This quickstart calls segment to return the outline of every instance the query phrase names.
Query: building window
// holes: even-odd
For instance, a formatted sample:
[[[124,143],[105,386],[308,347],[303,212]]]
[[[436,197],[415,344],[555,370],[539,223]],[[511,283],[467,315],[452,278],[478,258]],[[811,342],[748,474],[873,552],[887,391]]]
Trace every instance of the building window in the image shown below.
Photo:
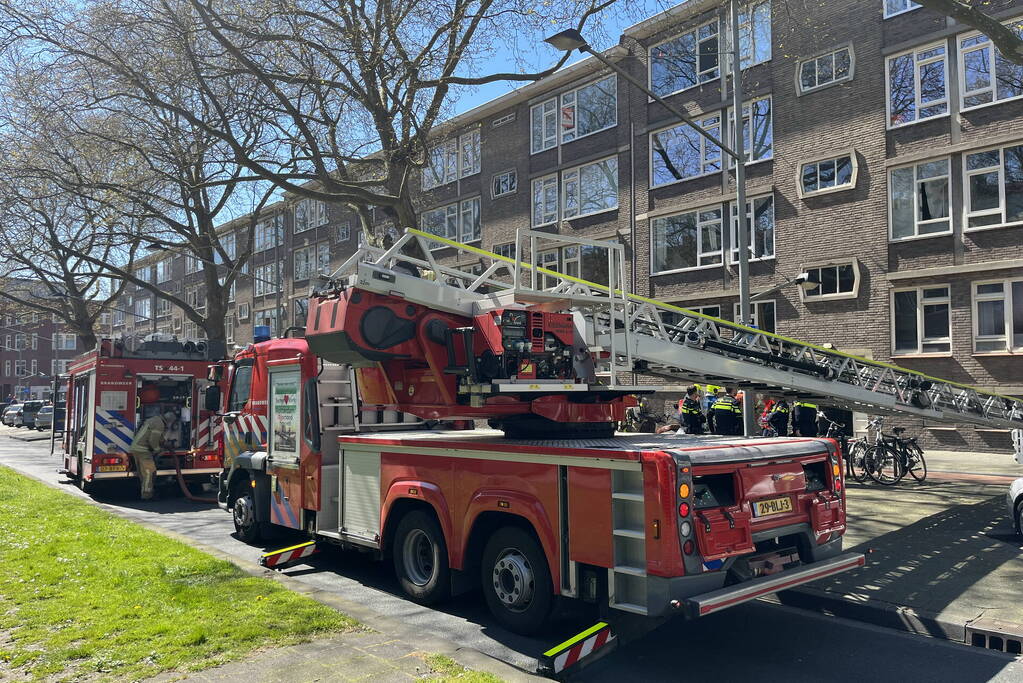
[[[1023,279],[1002,281],[974,283],[973,299],[974,309],[974,343],[976,352],[1023,351]]]
[[[747,201],[747,218],[749,227],[748,236],[750,241],[749,250],[749,260],[760,260],[774,257],[774,200],[772,195],[756,198]],[[734,263],[738,261],[738,226],[737,206],[733,201],[730,205],[731,221],[730,241],[731,247],[730,262]]]
[[[165,317],[171,315],[171,303],[169,300],[162,298],[158,298],[156,310],[157,310],[157,317]]]
[[[327,207],[326,203],[321,201],[309,198],[305,198],[296,203],[294,210],[294,232],[298,233],[318,227],[328,222]]]
[[[480,131],[478,128],[459,137],[448,140],[428,149],[427,164],[422,171],[422,186],[425,191],[477,173],[480,169]]]
[[[32,333],[31,335],[30,342],[31,350],[38,350],[38,333]]]
[[[893,324],[894,354],[946,353],[951,352],[950,321],[950,299],[948,286],[940,286],[900,290],[893,292]]]
[[[946,49],[944,43],[939,43],[887,58],[888,126],[892,128],[943,115],[948,113]]]
[[[618,160],[616,156],[562,172],[562,218],[581,217],[618,208]]]
[[[121,310],[114,310],[112,318],[113,320],[112,324],[116,326],[124,325],[125,321],[125,311]]]
[[[351,237],[351,226],[349,223],[345,223],[338,226],[337,233],[337,241],[349,241]]]
[[[253,326],[265,325],[269,327],[271,337],[278,335],[279,321],[284,317],[279,309],[273,308],[271,309],[257,310],[253,311]]]
[[[532,185],[533,190],[532,207],[532,223],[534,227],[555,223],[558,218],[558,176],[554,174],[533,180]]]
[[[134,274],[137,279],[147,283],[152,283],[153,279],[153,266],[145,266],[136,269]]]
[[[538,266],[568,276],[582,279],[587,282],[605,285],[609,284],[608,269],[608,248],[591,245],[572,245],[559,248],[550,249],[540,252]],[[550,275],[542,274],[540,281],[541,288],[545,289],[555,286],[557,282],[557,277]]]
[[[227,258],[233,261],[236,257],[236,237],[234,233],[224,235],[220,235],[219,240],[221,249],[220,250],[214,249],[214,263],[220,264],[224,263],[224,259],[221,255],[221,250],[226,254]]]
[[[283,216],[280,214],[261,220],[256,223],[254,234],[254,243],[253,252],[258,252],[273,248],[283,244]]]
[[[171,279],[172,275],[172,268],[173,260],[168,258],[160,261],[156,265],[156,277],[157,283],[163,283]]]
[[[743,135],[745,156],[748,164],[773,158],[773,136],[772,103],[771,96],[753,100],[743,105]],[[730,141],[735,144],[734,110],[729,110],[730,136]],[[734,167],[734,159],[729,159],[729,165]],[[750,134],[751,128],[752,119],[752,140]]]
[[[889,180],[891,236],[893,240],[951,232],[949,216],[949,160],[946,158],[891,170]]]
[[[27,374],[26,365],[26,361],[23,359],[19,359],[14,362],[15,370],[15,376],[20,378],[21,377],[25,377]]]
[[[801,197],[823,194],[854,188],[856,182],[858,165],[855,153],[851,152],[843,155],[822,160],[806,163],[801,166],[798,188]]]
[[[206,309],[206,295],[203,289],[198,287],[187,290],[186,297],[186,304],[197,312],[204,313]]]
[[[421,227],[425,231],[438,236],[463,243],[478,241],[481,235],[480,216],[480,197],[475,197],[431,210],[423,212],[421,216]],[[443,248],[442,244],[433,248]]]
[[[293,300],[293,324],[297,326],[305,326],[308,316],[308,307],[309,297],[301,297]]]
[[[185,256],[185,273],[190,274],[195,273],[199,271],[199,266],[200,262],[196,257],[192,256]]]
[[[959,39],[960,83],[962,108],[965,109],[1017,98],[1023,96],[1023,65],[1015,64],[1005,59],[987,36],[975,33]],[[1023,39],[1023,21],[1018,20],[1007,25],[1008,27]]]
[[[805,270],[809,276],[808,281],[819,284],[816,288],[808,291],[803,291],[803,299],[808,300],[854,297],[858,291],[859,272],[856,260],[851,262],[810,267]]]
[[[253,284],[254,296],[262,296],[276,293],[280,290],[281,280],[283,277],[283,269],[280,263],[276,262],[269,262],[254,268],[253,277]]]
[[[505,243],[503,244],[499,244],[494,246],[492,251],[499,256],[512,259],[515,259],[516,246],[515,243]]]
[[[965,177],[966,229],[997,226],[1023,221],[1023,145],[1002,148],[965,154]]]
[[[12,360],[4,360],[4,376],[12,376]]]
[[[233,344],[235,340],[234,333],[235,322],[233,316],[228,316],[224,318],[225,338],[225,342],[228,344]]]
[[[801,93],[807,93],[831,85],[853,79],[853,52],[851,46],[846,46],[823,55],[801,62],[799,66],[799,86]]]
[[[651,186],[656,187],[721,171],[721,151],[719,147],[708,140],[687,124],[684,124],[650,134],[651,164]],[[696,119],[701,128],[719,140],[721,136],[721,116],[717,114]]]
[[[152,299],[147,296],[147,297],[136,299],[134,303],[134,311],[136,318],[136,322],[143,321],[151,317],[151,307]]]
[[[492,183],[492,197],[495,198],[515,193],[517,189],[517,173],[516,169],[511,169],[494,175]]]
[[[883,0],[884,6],[884,18],[886,19],[918,8],[921,6],[912,0]]]
[[[721,317],[721,310],[720,305],[692,306],[681,304],[675,304],[675,305],[692,312],[720,319]],[[665,326],[670,327],[674,327],[680,325],[685,319],[684,314],[671,311],[666,311],[662,309],[660,313],[661,319]]]
[[[513,111],[507,114],[496,118],[492,120],[491,124],[493,128],[496,128],[506,124],[514,121],[516,117],[516,113]]]
[[[741,63],[742,69],[771,60],[771,5],[770,1],[755,3],[751,12],[748,5],[746,10],[739,12],[739,36]]]
[[[248,321],[250,312],[250,307],[248,303],[239,303],[237,311],[239,321]]]
[[[655,274],[721,264],[723,259],[722,244],[722,211],[720,206],[657,218],[651,221],[653,251],[651,263],[651,273]]]
[[[753,327],[766,332],[772,333],[776,333],[776,305],[774,300],[766,300],[764,301],[756,301],[750,303],[750,314],[752,319],[744,324],[750,327]],[[740,303],[735,303],[733,309],[733,313],[735,321],[741,323],[740,316]]]
[[[62,351],[74,351],[77,347],[77,336],[72,333],[55,333],[53,336],[52,346],[53,350]]]
[[[329,270],[330,260],[329,246],[326,242],[300,249],[294,251],[294,271],[293,276],[296,281],[309,279],[322,272]]]
[[[558,98],[552,98],[531,107],[531,153],[538,153],[556,146],[559,142],[563,144],[612,127],[617,126],[617,83],[615,75],[611,75],[600,80],[560,94],[560,109],[558,105]]]
[[[719,25],[716,19],[686,33],[651,47],[649,53],[649,86],[656,95],[665,96],[720,78],[719,39]]]

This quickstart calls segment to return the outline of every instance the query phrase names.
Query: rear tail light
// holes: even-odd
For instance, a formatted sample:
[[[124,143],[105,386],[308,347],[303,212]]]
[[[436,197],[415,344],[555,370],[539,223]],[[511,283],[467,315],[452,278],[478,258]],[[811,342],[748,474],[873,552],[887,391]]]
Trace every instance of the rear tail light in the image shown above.
[[[104,455],[98,459],[98,465],[118,465],[123,463],[121,456],[117,455]]]
[[[678,524],[678,529],[681,541],[686,542],[691,535],[693,531],[691,522],[687,521],[692,508],[693,480],[691,464],[680,462],[677,471],[677,509],[679,517]]]
[[[687,540],[683,545],[683,552],[687,555],[691,555],[694,550],[694,544],[692,540]]]
[[[678,509],[679,513],[679,516],[684,518],[689,516],[690,510],[690,505],[686,502],[681,502]]]

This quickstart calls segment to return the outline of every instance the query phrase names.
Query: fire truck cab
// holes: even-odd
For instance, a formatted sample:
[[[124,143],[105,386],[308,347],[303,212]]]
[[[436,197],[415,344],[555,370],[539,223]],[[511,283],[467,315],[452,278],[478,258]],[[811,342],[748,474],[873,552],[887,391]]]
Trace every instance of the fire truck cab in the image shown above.
[[[157,482],[177,475],[177,458],[185,480],[208,481],[220,471],[222,462],[220,446],[212,431],[211,413],[201,408],[209,360],[222,354],[212,352],[210,345],[202,341],[180,341],[164,335],[151,335],[141,342],[128,339],[100,339],[96,348],[72,360],[67,379],[67,413],[62,445],[65,472],[86,492],[98,482],[137,479],[136,465],[130,455],[130,447],[136,431],[150,417],[172,410],[178,418],[163,435],[168,449],[156,458]]]

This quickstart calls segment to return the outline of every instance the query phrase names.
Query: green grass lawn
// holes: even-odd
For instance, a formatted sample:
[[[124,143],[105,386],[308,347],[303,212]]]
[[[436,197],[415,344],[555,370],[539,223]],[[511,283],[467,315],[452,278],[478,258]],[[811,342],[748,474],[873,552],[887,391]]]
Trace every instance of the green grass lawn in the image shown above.
[[[188,671],[208,668],[241,657],[257,648],[297,643],[319,634],[355,628],[354,620],[266,579],[248,576],[236,566],[113,515],[90,504],[0,467],[0,667],[34,678],[67,679],[138,679],[168,670]]]

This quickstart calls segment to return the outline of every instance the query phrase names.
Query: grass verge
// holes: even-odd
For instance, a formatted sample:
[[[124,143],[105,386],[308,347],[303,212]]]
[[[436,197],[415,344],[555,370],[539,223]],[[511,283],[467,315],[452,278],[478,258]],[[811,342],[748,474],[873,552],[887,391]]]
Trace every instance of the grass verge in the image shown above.
[[[271,580],[249,576],[235,566],[25,477],[0,466],[0,556],[4,561],[0,576],[0,666],[31,678],[136,680],[168,670],[191,671],[217,666],[261,647],[294,644],[319,634],[355,628],[357,622],[308,598],[287,590]]]
[[[468,669],[462,666],[446,655],[438,654],[431,654],[424,657],[427,664],[432,670],[434,675],[428,676],[429,680],[454,681],[461,683],[502,683],[501,679],[492,674]]]

